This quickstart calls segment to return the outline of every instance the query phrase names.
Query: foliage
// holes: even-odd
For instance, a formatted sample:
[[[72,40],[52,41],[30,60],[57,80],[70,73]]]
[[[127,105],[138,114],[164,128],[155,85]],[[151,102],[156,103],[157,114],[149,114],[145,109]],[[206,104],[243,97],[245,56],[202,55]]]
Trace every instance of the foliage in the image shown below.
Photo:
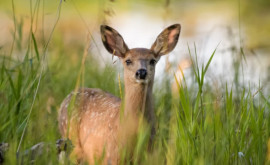
[[[267,145],[270,134],[270,122],[269,118],[270,102],[270,95],[264,95],[258,86],[258,91],[253,92],[248,88],[241,88],[237,90],[230,86],[239,84],[224,84],[218,91],[208,82],[204,81],[207,70],[215,53],[215,49],[205,67],[197,64],[197,52],[191,51],[188,45],[192,67],[192,73],[193,83],[187,84],[184,76],[181,82],[174,81],[177,85],[177,92],[171,92],[170,83],[165,76],[163,83],[159,85],[160,91],[154,92],[156,100],[155,105],[157,120],[157,134],[154,141],[153,151],[149,152],[146,146],[149,139],[148,127],[142,127],[138,136],[133,156],[122,152],[122,164],[141,164],[260,164],[269,163],[269,156],[267,160]],[[0,142],[9,142],[9,148],[5,155],[6,164],[16,164],[20,162],[29,162],[31,158],[23,155],[25,150],[40,142],[45,142],[49,149],[44,152],[35,160],[36,164],[59,164],[55,143],[60,137],[57,120],[57,111],[64,97],[78,86],[83,86],[99,88],[119,96],[120,92],[116,69],[110,62],[101,67],[98,60],[92,53],[88,52],[89,46],[84,47],[76,45],[72,47],[65,46],[62,38],[55,31],[54,26],[46,38],[36,38],[37,34],[32,26],[28,37],[22,33],[23,22],[17,21],[14,17],[14,40],[10,53],[1,52],[0,59]],[[55,23],[56,27],[62,9],[58,7],[59,14]],[[94,44],[92,40],[88,39],[87,44]],[[22,42],[23,37],[28,38],[26,43]],[[36,18],[34,12],[30,19]]]

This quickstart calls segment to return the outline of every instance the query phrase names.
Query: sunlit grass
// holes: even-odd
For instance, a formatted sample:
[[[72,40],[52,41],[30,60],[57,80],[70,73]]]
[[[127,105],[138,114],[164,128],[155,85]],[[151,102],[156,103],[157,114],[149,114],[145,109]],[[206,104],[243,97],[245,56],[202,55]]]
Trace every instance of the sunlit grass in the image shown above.
[[[269,156],[270,148],[268,148],[268,159],[267,155],[267,143],[269,147],[270,123],[269,117],[270,101],[270,95],[265,95],[259,90],[264,87],[258,86],[255,92],[249,88],[239,87],[239,83],[221,85],[218,91],[208,82],[204,81],[211,61],[215,56],[215,50],[206,64],[200,67],[197,61],[197,52],[194,44],[194,51],[187,45],[192,63],[192,75],[184,75],[181,82],[175,80],[177,87],[176,95],[172,94],[170,81],[165,77],[163,81],[158,87],[159,91],[154,91],[155,99],[156,125],[157,133],[153,143],[153,151],[148,151],[149,129],[145,125],[140,129],[132,155],[124,149],[121,155],[121,164],[262,164],[269,163]],[[58,129],[57,112],[63,99],[73,90],[80,86],[102,89],[120,97],[123,89],[116,69],[110,62],[103,67],[100,66],[95,55],[88,52],[89,38],[85,46],[75,46],[71,48],[64,46],[62,37],[57,37],[56,41],[49,37],[55,34],[54,28],[47,34],[45,42],[36,38],[36,32],[31,29],[26,44],[22,40],[22,24],[15,22],[16,35],[10,57],[8,53],[1,53],[0,64],[0,142],[5,142],[9,144],[9,148],[4,154],[5,164],[29,163],[33,158],[36,164],[59,164],[57,151],[55,144],[57,139],[61,138]],[[40,142],[44,142],[43,150],[40,155],[29,153],[29,148]],[[186,83],[185,76],[190,76],[194,81],[190,84]],[[20,54],[20,58],[16,58],[17,54]],[[71,163],[68,157],[67,162]],[[58,20],[56,15],[56,25]]]

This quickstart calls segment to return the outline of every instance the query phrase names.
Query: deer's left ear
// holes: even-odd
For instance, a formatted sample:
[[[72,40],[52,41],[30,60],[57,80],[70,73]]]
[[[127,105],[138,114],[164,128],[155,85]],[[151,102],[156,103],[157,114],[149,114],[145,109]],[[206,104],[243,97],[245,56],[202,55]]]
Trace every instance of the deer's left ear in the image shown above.
[[[175,47],[178,41],[179,35],[180,35],[181,25],[179,24],[175,24],[168,27],[160,33],[156,40],[152,46],[151,49],[156,55],[157,56],[161,56],[167,54],[172,51]]]

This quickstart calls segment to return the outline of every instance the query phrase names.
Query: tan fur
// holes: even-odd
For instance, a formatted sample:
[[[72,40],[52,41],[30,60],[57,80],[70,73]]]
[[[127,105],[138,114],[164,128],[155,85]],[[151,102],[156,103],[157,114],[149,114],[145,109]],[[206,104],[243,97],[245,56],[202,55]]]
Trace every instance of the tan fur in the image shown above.
[[[151,127],[151,140],[155,133],[154,125],[155,121],[152,92],[155,70],[155,65],[150,65],[151,60],[158,61],[161,55],[170,51],[175,47],[180,31],[180,25],[176,24],[167,28],[160,36],[154,44],[151,49],[137,48],[129,50],[121,36],[117,31],[107,26],[101,26],[101,32],[104,45],[109,52],[119,56],[123,64],[124,69],[125,96],[123,101],[112,95],[99,89],[83,88],[68,95],[61,105],[58,118],[60,132],[62,136],[70,139],[75,147],[72,154],[76,158],[78,162],[87,161],[92,164],[104,155],[103,164],[112,164],[114,165],[119,163],[119,150],[123,147],[127,146],[136,136],[137,132],[140,115],[144,115],[145,119]],[[142,68],[147,70],[147,76],[144,81],[138,81],[135,75],[136,71]],[[121,107],[124,109],[123,118],[120,119]],[[126,60],[132,61],[132,65],[127,65]],[[159,55],[156,50],[163,52]],[[166,46],[162,47],[161,43]],[[158,47],[153,46],[158,44]]]

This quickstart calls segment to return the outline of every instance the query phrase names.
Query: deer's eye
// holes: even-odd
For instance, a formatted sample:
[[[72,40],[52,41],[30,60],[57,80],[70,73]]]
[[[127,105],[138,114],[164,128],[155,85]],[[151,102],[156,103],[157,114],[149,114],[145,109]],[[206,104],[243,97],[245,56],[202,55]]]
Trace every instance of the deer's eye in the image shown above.
[[[129,60],[124,61],[126,62],[126,65],[128,65],[132,64],[132,61],[128,59]]]
[[[150,65],[154,66],[156,64],[156,60],[152,59],[150,61]]]

